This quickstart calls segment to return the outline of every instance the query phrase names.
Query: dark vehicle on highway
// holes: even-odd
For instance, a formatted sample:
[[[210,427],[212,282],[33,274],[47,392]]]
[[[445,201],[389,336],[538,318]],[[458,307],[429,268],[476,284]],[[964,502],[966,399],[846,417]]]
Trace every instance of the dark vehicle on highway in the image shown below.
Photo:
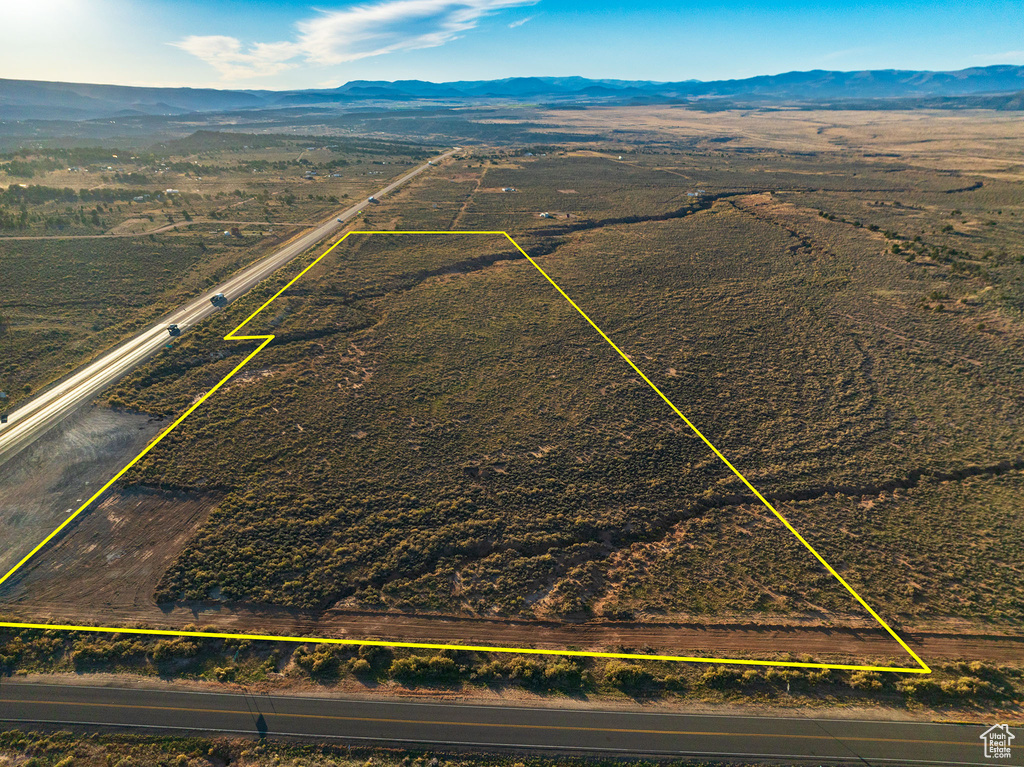
[[[228,302],[227,299],[223,293],[218,293],[210,298],[211,303],[215,306],[219,307],[226,306]]]
[[[173,337],[181,336],[181,330],[177,324],[169,324],[167,328],[169,335]]]

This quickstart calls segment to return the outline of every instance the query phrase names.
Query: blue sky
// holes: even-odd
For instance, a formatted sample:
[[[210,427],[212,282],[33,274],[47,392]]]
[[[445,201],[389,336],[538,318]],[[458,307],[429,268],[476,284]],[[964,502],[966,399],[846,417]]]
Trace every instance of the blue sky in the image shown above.
[[[145,85],[275,89],[335,86],[352,79],[423,79],[435,81],[549,75],[648,80],[723,79],[808,69],[954,69],[1003,63],[1024,64],[1024,13],[1020,0],[899,2],[823,1],[727,2],[566,2],[562,0],[368,0],[364,2],[245,2],[231,0],[1,0],[0,77]]]

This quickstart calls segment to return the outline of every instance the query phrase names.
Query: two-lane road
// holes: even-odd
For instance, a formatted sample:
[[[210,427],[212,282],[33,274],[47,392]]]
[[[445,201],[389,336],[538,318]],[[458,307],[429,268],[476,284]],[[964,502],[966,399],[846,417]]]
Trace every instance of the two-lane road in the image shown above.
[[[365,208],[370,200],[366,198],[235,275],[222,284],[161,319],[157,324],[119,345],[11,412],[7,424],[0,426],[0,464],[2,464],[60,420],[91,399],[161,348],[168,340],[167,325],[173,323],[185,329],[216,311],[208,298],[217,293],[223,293],[229,301],[238,297],[319,242],[331,236]],[[456,148],[402,176],[375,193],[374,197],[383,197],[427,169],[433,164],[452,155]]]
[[[0,721],[32,725],[83,726],[91,730],[120,727],[159,731],[180,730],[196,732],[300,737],[318,741],[332,740],[532,751],[582,752],[627,755],[663,755],[782,760],[808,759],[820,763],[887,763],[953,765],[992,764],[984,758],[980,735],[988,726],[800,717],[795,715],[733,716],[587,708],[562,708],[413,702],[390,699],[349,699],[195,691],[165,687],[116,688],[1,681],[0,686]],[[1013,747],[1011,758],[998,760],[1003,765],[1024,765],[1024,748]]]

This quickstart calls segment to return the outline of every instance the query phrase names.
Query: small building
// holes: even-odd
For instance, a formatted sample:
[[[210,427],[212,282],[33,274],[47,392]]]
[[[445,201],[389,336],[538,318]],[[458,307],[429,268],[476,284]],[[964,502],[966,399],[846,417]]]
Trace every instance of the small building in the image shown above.
[[[177,189],[166,189],[164,194],[171,195],[180,194],[179,190]]]
[[[546,212],[542,212],[540,215],[541,218],[550,218],[552,217],[550,213]]]

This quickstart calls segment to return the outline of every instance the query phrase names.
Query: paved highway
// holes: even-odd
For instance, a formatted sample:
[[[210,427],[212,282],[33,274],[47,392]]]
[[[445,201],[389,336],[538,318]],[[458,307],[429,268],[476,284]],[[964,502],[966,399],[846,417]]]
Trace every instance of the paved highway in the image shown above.
[[[223,292],[229,301],[239,297],[293,259],[336,232],[348,221],[364,209],[368,202],[366,198],[254,264],[239,272],[222,284],[161,319],[158,324],[119,345],[11,412],[7,424],[0,426],[0,465],[6,461],[56,423],[109,386],[162,347],[168,340],[167,325],[174,323],[184,330],[217,310],[210,302],[210,296]],[[421,166],[402,176],[377,192],[373,197],[382,197],[424,171],[433,163],[451,156],[458,149],[452,149],[429,163]]]
[[[984,758],[980,735],[989,726],[810,718],[797,716],[731,716],[572,708],[547,708],[412,702],[381,699],[348,699],[189,691],[171,687],[153,688],[96,687],[1,681],[0,686],[0,721],[28,725],[83,726],[90,730],[114,727],[219,733],[301,737],[317,741],[332,740],[502,749],[571,751],[626,755],[663,755],[765,759],[811,759],[818,763],[890,763],[952,765],[993,764]],[[1024,765],[1024,748],[1013,746],[1011,758],[997,760],[1003,765]]]

